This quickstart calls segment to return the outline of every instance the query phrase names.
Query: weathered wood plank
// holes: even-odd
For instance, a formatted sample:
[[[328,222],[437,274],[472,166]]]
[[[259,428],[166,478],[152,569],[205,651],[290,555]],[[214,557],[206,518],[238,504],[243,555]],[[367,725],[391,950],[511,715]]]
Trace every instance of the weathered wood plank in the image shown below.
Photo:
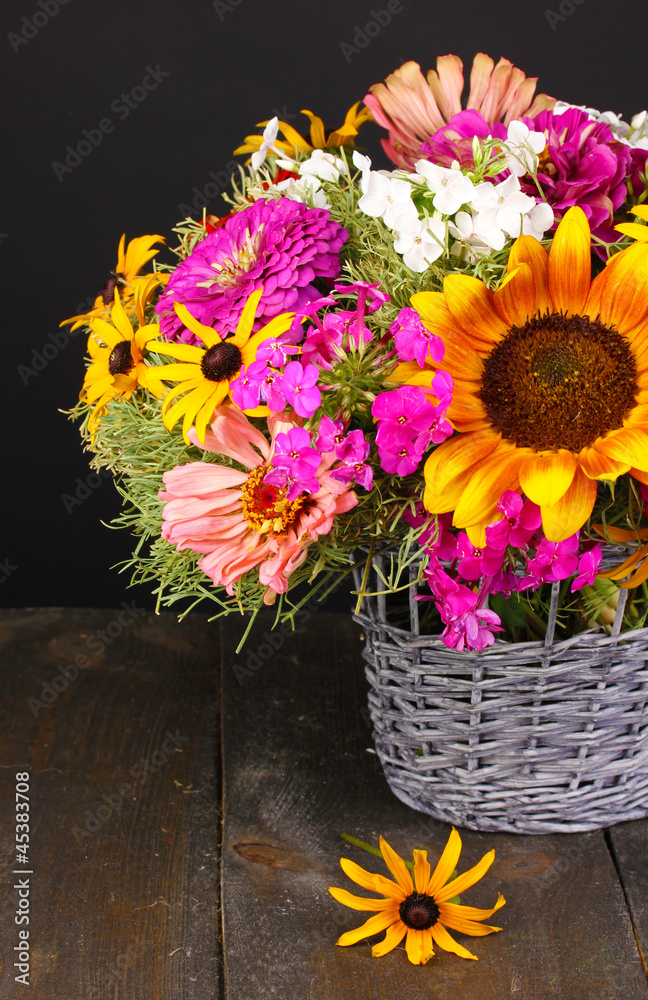
[[[216,768],[218,729],[218,630],[195,617],[179,625],[172,614],[157,616],[135,610],[131,613],[56,610],[3,613],[0,619],[2,650],[2,718],[0,724],[0,807],[3,819],[0,858],[2,900],[0,996],[8,998],[23,996],[9,958],[18,935],[12,918],[16,903],[12,823],[16,770],[31,773],[31,954],[31,996],[44,1000],[154,1000],[212,1000],[220,997],[217,864],[220,775]],[[73,677],[76,657],[85,666]],[[63,668],[69,673],[66,687],[61,679]]]
[[[329,884],[353,888],[338,866],[342,854],[380,872],[381,863],[338,839],[342,829],[374,843],[382,832],[397,850],[410,854],[413,847],[426,847],[434,861],[446,841],[449,828],[407,808],[389,792],[376,759],[363,712],[366,693],[357,631],[347,616],[318,613],[286,640],[268,634],[270,618],[255,628],[242,654],[235,656],[233,630],[223,629],[223,719],[225,815],[222,876],[226,1000],[323,1000],[390,1000],[402,996],[412,1000],[505,1000],[640,1000],[648,995],[621,888],[602,834],[534,837],[463,832],[462,871],[495,846],[498,859],[486,879],[463,897],[468,904],[492,905],[498,888],[509,901],[497,918],[504,932],[484,938],[461,939],[481,958],[477,964],[440,951],[424,969],[409,965],[403,947],[380,959],[373,959],[366,942],[345,949],[333,947],[338,934],[361,924],[366,915],[343,908],[328,895]]]
[[[611,828],[608,832],[608,837],[630,910],[635,931],[644,960],[644,965],[648,967],[648,820],[624,823]]]

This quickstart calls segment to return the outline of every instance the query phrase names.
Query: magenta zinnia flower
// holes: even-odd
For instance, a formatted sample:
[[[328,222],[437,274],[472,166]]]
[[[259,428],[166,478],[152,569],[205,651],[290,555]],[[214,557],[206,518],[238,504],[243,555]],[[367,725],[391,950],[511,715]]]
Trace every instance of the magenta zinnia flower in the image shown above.
[[[244,469],[205,462],[194,462],[174,468],[162,476],[167,490],[158,494],[164,502],[162,537],[180,549],[190,549],[203,555],[198,565],[216,586],[224,586],[228,594],[234,594],[234,584],[251,569],[258,566],[260,583],[267,587],[264,602],[272,605],[278,593],[287,592],[290,574],[306,559],[308,544],[331,531],[336,516],[357,506],[357,497],[346,485],[332,478],[329,471],[336,460],[333,453],[323,454],[314,474],[319,487],[310,494],[303,493],[294,500],[287,500],[286,490],[266,482],[278,434],[289,434],[298,425],[285,415],[268,417],[272,439],[270,443],[236,407],[217,407],[215,419],[205,438],[205,450],[231,458]],[[195,432],[189,433],[196,444]]]
[[[197,320],[207,326],[215,326],[224,337],[235,330],[246,301],[254,290],[264,287],[264,293],[256,315],[255,330],[283,312],[299,310],[320,294],[312,284],[316,277],[335,279],[340,273],[339,252],[348,235],[347,231],[334,220],[327,209],[307,207],[302,203],[283,198],[279,200],[259,200],[234,215],[220,228],[206,236],[174,271],[156,307],[162,331],[168,339],[193,343],[193,334],[183,326],[173,308],[174,302],[184,303]]]

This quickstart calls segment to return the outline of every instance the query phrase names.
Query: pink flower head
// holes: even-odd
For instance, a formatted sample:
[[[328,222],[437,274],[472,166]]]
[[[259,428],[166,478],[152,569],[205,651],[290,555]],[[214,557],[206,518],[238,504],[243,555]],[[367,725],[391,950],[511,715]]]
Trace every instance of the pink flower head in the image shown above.
[[[491,577],[495,575],[502,569],[505,550],[501,549],[494,549],[488,546],[481,549],[475,547],[465,532],[460,532],[457,541],[459,561],[457,569],[460,575],[466,580],[470,581],[477,580],[484,576]]]
[[[322,452],[334,451],[336,447],[344,442],[345,434],[345,424],[339,420],[333,420],[324,414],[320,421],[318,432],[318,436],[315,442],[316,447]]]
[[[368,314],[377,311],[381,306],[390,301],[390,297],[387,293],[380,291],[380,282],[371,283],[359,280],[348,284],[336,283],[335,288],[337,292],[347,295],[356,294],[358,298],[358,311],[364,313],[365,309]]]
[[[405,307],[400,311],[389,332],[394,336],[395,347],[400,359],[406,361],[415,360],[422,369],[429,358],[436,363],[441,363],[445,352],[445,348],[442,338],[433,334],[425,328],[418,313],[413,308]]]
[[[316,385],[320,373],[318,367],[313,364],[307,364],[304,368],[298,360],[288,364],[281,375],[279,387],[285,398],[299,416],[306,418],[311,417],[321,402],[321,394]]]
[[[232,399],[241,410],[250,410],[256,408],[260,402],[262,387],[266,378],[270,373],[270,369],[265,361],[257,360],[242,368],[238,377],[231,383]],[[281,405],[275,409],[282,410],[285,406],[285,399]]]
[[[571,589],[572,593],[586,585],[592,586],[596,578],[603,554],[599,544],[594,544],[592,547],[583,552],[578,563],[578,570],[577,574],[572,582]]]
[[[310,435],[301,427],[293,427],[286,433],[277,433],[275,440],[275,450],[271,460],[272,469],[265,477],[265,482],[286,489],[286,499],[292,501],[304,492],[309,494],[318,491],[319,483],[314,474],[321,461],[320,453],[312,447]]]
[[[444,417],[450,400],[452,380],[446,372],[437,372],[432,383],[432,391],[440,395],[440,402],[435,405],[421,388],[413,386],[403,386],[396,390],[379,394],[372,405],[372,415],[378,422],[376,442],[382,467],[389,473],[404,476],[415,471],[430,443],[438,443],[452,434],[452,428]]]
[[[423,156],[432,162],[449,168],[456,159],[461,168],[474,168],[473,137],[486,138],[490,136],[506,140],[507,136],[507,127],[498,122],[490,125],[481,114],[474,110],[466,110],[454,115],[449,122],[433,134],[422,144],[421,151]]]
[[[503,514],[503,518],[486,527],[486,536],[487,544],[492,548],[504,548],[508,545],[524,548],[541,524],[541,508],[530,500],[523,501],[521,496],[513,491],[505,491],[497,505],[497,509]]]
[[[289,435],[296,425],[281,415],[268,417],[271,443],[234,406],[220,406],[205,439],[205,450],[233,460],[243,469],[206,462],[192,462],[175,468],[163,476],[166,489],[158,494],[164,502],[162,536],[179,549],[189,549],[202,555],[198,565],[216,586],[223,586],[231,596],[238,580],[257,566],[261,585],[266,586],[265,603],[273,603],[276,594],[287,592],[290,574],[306,559],[308,544],[332,530],[336,517],[357,505],[357,496],[343,484],[332,479],[328,471],[334,456],[322,456],[315,472],[319,485],[318,491],[288,501],[284,490],[264,481],[270,469],[270,457],[279,434]],[[197,444],[194,429],[189,434]]]
[[[464,87],[463,63],[456,55],[438,57],[436,70],[430,70],[426,79],[415,61],[405,63],[382,83],[374,84],[363,100],[378,124],[389,131],[389,138],[380,140],[387,156],[400,167],[411,169],[421,156],[422,143],[445,125],[462,110],[461,98]],[[537,78],[528,78],[508,60],[501,58],[497,65],[487,54],[478,53],[473,62],[467,108],[479,112],[490,125],[503,119],[505,125],[523,115],[534,116],[542,109],[553,107],[556,101],[540,93],[532,103]]]
[[[541,583],[554,582],[565,579],[576,573],[578,566],[579,532],[560,542],[550,542],[544,537],[538,546],[534,559],[530,560],[527,565],[527,573],[532,580],[535,590]]]
[[[174,302],[184,303],[196,319],[204,325],[216,328],[223,337],[235,330],[246,302],[253,291],[263,287],[264,293],[256,314],[254,330],[259,329],[275,316],[287,311],[298,311],[320,295],[313,283],[316,278],[335,278],[340,272],[339,252],[349,234],[333,219],[327,209],[307,207],[300,202],[283,198],[278,200],[260,199],[228,218],[224,225],[208,235],[196,245],[191,254],[176,267],[156,307],[162,331],[167,339],[194,342],[194,335],[183,326],[174,309]]]
[[[440,637],[448,648],[455,648],[459,651],[468,650],[481,650],[494,642],[494,632],[503,630],[499,616],[491,610],[478,607],[478,595],[469,588],[453,579],[441,567],[437,567],[427,574],[442,621],[447,625]]]

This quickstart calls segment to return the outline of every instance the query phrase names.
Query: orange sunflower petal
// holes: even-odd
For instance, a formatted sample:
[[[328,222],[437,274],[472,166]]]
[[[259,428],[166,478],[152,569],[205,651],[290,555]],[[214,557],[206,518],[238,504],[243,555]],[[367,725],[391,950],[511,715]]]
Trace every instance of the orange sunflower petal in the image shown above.
[[[638,427],[629,426],[612,432],[596,442],[596,449],[603,454],[621,463],[630,463],[632,467],[648,471],[648,430]]]
[[[495,857],[495,851],[491,850],[472,868],[441,888],[434,895],[435,901],[438,905],[460,894],[480,880],[489,868],[493,862]]]
[[[398,946],[407,932],[407,926],[400,920],[388,928],[384,939],[372,947],[372,957],[381,957],[388,953]]]
[[[411,894],[414,889],[411,875],[403,860],[390,846],[381,835],[379,841],[380,848],[384,861],[394,876],[396,880],[406,894]]]
[[[550,295],[556,310],[579,315],[585,305],[590,290],[591,274],[591,233],[587,218],[581,208],[574,206],[567,211],[557,229],[550,249],[548,275]]]
[[[578,456],[578,464],[586,476],[591,479],[603,481],[615,481],[619,476],[629,472],[630,464],[619,462],[598,452],[595,447],[587,447],[582,449]]]
[[[444,950],[455,954],[463,958],[477,960],[477,956],[473,954],[453,939],[446,929],[440,923],[436,923],[431,929],[431,933],[435,943]]]
[[[414,884],[416,891],[422,894],[426,893],[429,882],[431,870],[429,862],[427,860],[427,851],[415,849],[413,853],[414,859],[414,867],[413,871],[414,879]]]
[[[497,513],[497,505],[504,491],[517,489],[519,482],[519,470],[521,462],[529,452],[525,449],[515,447],[502,442],[488,458],[480,463],[468,481],[455,508],[453,523],[456,528],[467,528],[493,520]]]
[[[474,466],[492,453],[500,442],[502,436],[491,431],[486,431],[457,435],[447,440],[434,450],[427,460],[424,469],[425,487],[424,504],[431,513],[442,513],[453,509],[459,482],[462,489]]]
[[[337,940],[336,944],[340,946],[348,946],[356,943],[364,938],[369,937],[386,929],[398,919],[398,910],[396,906],[391,909],[375,915],[371,917],[362,925],[354,930],[345,933]]]
[[[528,498],[536,504],[550,506],[554,504],[564,495],[571,484],[577,468],[577,461],[572,452],[561,448],[558,452],[546,452],[532,453],[521,462],[519,473],[520,485]]]
[[[496,310],[503,321],[509,326],[523,326],[536,311],[536,302],[535,279],[531,267],[527,264],[522,262],[514,269],[509,271],[499,288],[495,291],[493,297]]]
[[[397,883],[381,875],[370,873],[349,859],[341,858],[340,864],[345,874],[363,888],[388,896],[400,902],[404,899],[406,895]]]
[[[407,931],[406,948],[409,961],[414,965],[426,964],[434,954],[431,931],[427,930],[416,930],[409,927]]]
[[[453,317],[465,332],[469,343],[476,341],[489,345],[496,343],[508,334],[508,327],[497,313],[494,303],[494,293],[481,281],[473,276],[462,274],[450,274],[445,277],[443,289],[447,305]]]
[[[329,892],[337,901],[350,908],[362,911],[381,911],[394,902],[393,900],[386,898],[379,899],[360,897],[352,894],[346,890],[334,887],[329,887]]]
[[[436,898],[436,893],[445,885],[452,874],[455,870],[460,856],[462,845],[461,837],[455,828],[452,828],[449,838],[427,886],[426,893]]]
[[[541,506],[542,524],[545,535],[548,541],[557,542],[562,541],[571,536],[583,526],[591,514],[596,497],[597,487],[596,481],[588,478],[578,467],[569,488],[558,502],[550,506]]]
[[[512,246],[507,267],[512,271],[523,262],[530,267],[533,274],[535,285],[535,309],[541,313],[554,311],[553,303],[550,297],[548,276],[549,258],[547,252],[538,240],[528,235],[521,235]]]
[[[648,296],[645,291],[648,286],[648,245],[642,243],[633,245],[615,256],[597,279],[597,286],[600,290],[600,318],[604,324],[612,326],[622,334],[627,332],[648,318]]]
[[[489,918],[507,902],[499,892],[497,901],[494,907],[490,908],[479,908],[453,903],[444,903],[439,907],[440,911],[440,915],[439,920],[445,923],[445,916],[454,916],[460,919],[480,921]]]

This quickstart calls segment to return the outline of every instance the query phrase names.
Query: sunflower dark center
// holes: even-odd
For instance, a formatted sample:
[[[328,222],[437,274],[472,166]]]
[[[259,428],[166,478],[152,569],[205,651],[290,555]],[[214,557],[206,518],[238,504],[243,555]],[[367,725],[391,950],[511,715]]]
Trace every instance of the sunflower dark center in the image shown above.
[[[108,363],[108,369],[111,375],[126,374],[133,368],[133,362],[131,350],[131,345],[129,341],[119,341],[111,351]]]
[[[438,920],[440,913],[439,908],[432,897],[414,892],[404,899],[399,908],[399,914],[402,921],[407,927],[419,930],[426,930],[433,926]]]
[[[624,419],[635,404],[637,367],[627,340],[615,330],[587,317],[548,314],[530,319],[523,327],[513,327],[485,360],[480,397],[494,426],[518,446],[544,450],[562,448],[577,452],[611,430],[621,427]]]
[[[111,272],[110,276],[105,283],[100,293],[102,297],[104,304],[108,306],[113,303],[115,288],[126,284],[127,282],[126,276],[120,272]]]
[[[201,362],[201,370],[206,379],[216,382],[232,379],[239,371],[243,363],[242,355],[239,348],[231,342],[225,341],[209,348],[205,353]]]

